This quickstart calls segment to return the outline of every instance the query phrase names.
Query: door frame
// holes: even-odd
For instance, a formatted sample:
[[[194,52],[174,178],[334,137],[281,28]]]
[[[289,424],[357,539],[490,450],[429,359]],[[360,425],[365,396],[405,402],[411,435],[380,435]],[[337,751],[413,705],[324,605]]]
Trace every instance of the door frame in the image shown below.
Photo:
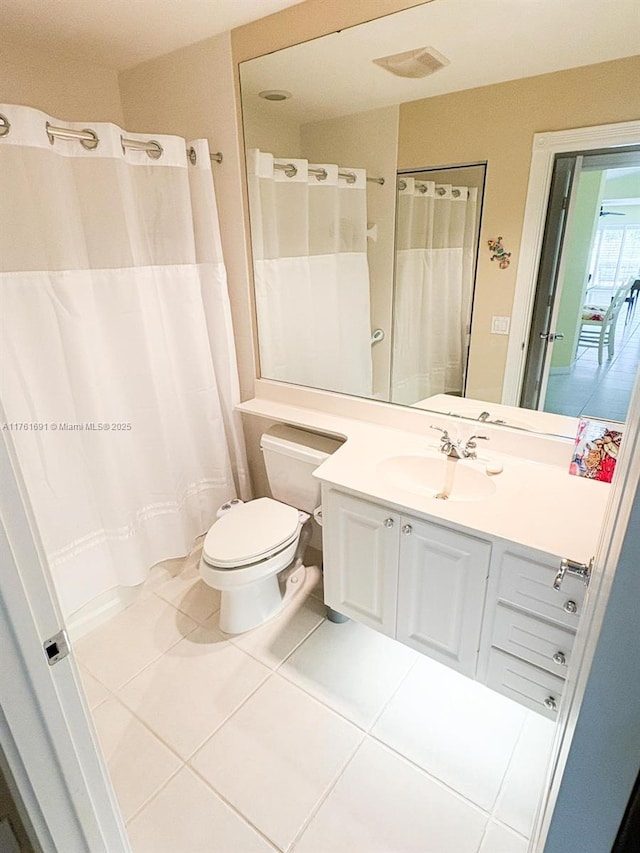
[[[36,848],[46,853],[87,853],[131,853],[127,835],[108,774],[100,753],[73,653],[49,666],[42,643],[57,633],[64,624],[9,432],[0,427],[0,584],[0,642],[2,646],[2,677],[0,681],[0,742],[27,820],[27,828]],[[0,424],[7,423],[0,405]]]
[[[542,803],[537,815],[529,849],[530,853],[543,853],[571,746],[603,624],[615,575],[628,532],[629,519],[635,504],[640,504],[640,370],[632,392],[628,416],[624,430],[627,439],[622,444],[601,530],[582,616],[578,626],[561,705],[557,719],[553,750],[548,768]],[[635,654],[633,649],[621,650],[621,654]],[[603,717],[612,713],[610,709],[602,708]],[[630,755],[630,761],[635,761],[635,755]]]
[[[501,403],[518,406],[523,382],[530,328],[532,317],[551,180],[556,154],[620,147],[640,143],[640,120],[536,134],[533,138],[531,166],[520,246],[520,257],[518,265]]]

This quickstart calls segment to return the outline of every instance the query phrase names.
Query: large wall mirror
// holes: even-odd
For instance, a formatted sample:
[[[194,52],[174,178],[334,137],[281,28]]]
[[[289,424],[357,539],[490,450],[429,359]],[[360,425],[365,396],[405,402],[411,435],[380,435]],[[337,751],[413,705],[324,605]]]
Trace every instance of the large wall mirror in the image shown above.
[[[633,54],[633,2],[613,0],[617,13],[604,16],[598,0],[535,0],[535,16],[524,17],[522,5],[502,0],[434,0],[415,7],[242,63],[240,76],[248,177],[260,370],[262,378],[464,415],[463,397],[500,402],[533,133],[551,128],[559,119],[552,107],[554,93],[587,86],[594,75],[621,74],[617,65]],[[611,122],[584,98],[563,128]],[[635,191],[631,177],[625,200],[640,211],[640,183]],[[501,255],[493,260],[487,242],[502,239]],[[566,37],[580,18],[581,39]],[[640,265],[640,249],[637,260],[628,253],[625,269]],[[594,272],[586,262],[582,277],[585,285]],[[573,367],[579,356],[578,339],[569,360]],[[558,410],[558,414],[577,416],[591,412]],[[635,232],[626,236],[627,248],[636,240]]]

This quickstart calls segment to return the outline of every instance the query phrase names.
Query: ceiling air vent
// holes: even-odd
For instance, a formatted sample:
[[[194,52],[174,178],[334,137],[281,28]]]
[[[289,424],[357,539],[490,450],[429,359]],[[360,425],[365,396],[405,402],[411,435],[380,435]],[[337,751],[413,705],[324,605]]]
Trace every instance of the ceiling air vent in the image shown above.
[[[373,62],[396,76],[408,78],[421,78],[432,74],[449,64],[450,60],[431,47],[424,47],[372,60]]]

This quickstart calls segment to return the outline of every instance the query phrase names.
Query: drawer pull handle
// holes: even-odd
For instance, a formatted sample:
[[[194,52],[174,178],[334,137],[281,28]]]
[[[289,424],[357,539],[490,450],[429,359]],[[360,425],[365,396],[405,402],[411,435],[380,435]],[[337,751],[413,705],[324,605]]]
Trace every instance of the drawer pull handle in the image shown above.
[[[572,600],[567,600],[563,606],[563,610],[568,613],[573,614],[577,613],[577,606],[576,602]]]
[[[412,531],[412,527],[410,524],[406,524],[402,526],[402,533],[406,535],[410,535]]]
[[[390,517],[386,519],[385,518],[384,525],[386,528],[393,528],[394,524],[394,519]]]
[[[549,710],[553,711],[557,710],[557,703],[555,698],[549,695],[544,701],[544,706]]]
[[[564,653],[559,651],[553,655],[552,660],[557,664],[562,665],[566,665],[566,657]]]

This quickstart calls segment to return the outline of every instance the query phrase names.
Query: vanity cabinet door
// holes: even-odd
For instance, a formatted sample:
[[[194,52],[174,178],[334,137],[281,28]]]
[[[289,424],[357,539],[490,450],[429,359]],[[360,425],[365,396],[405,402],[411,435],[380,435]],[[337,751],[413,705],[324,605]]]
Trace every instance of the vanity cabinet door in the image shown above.
[[[339,612],[394,638],[396,629],[397,583],[400,518],[398,514],[376,504],[328,489],[323,489],[323,549],[325,600],[328,605]]]
[[[397,639],[470,677],[475,676],[491,550],[491,543],[431,523],[403,517],[401,531]]]

